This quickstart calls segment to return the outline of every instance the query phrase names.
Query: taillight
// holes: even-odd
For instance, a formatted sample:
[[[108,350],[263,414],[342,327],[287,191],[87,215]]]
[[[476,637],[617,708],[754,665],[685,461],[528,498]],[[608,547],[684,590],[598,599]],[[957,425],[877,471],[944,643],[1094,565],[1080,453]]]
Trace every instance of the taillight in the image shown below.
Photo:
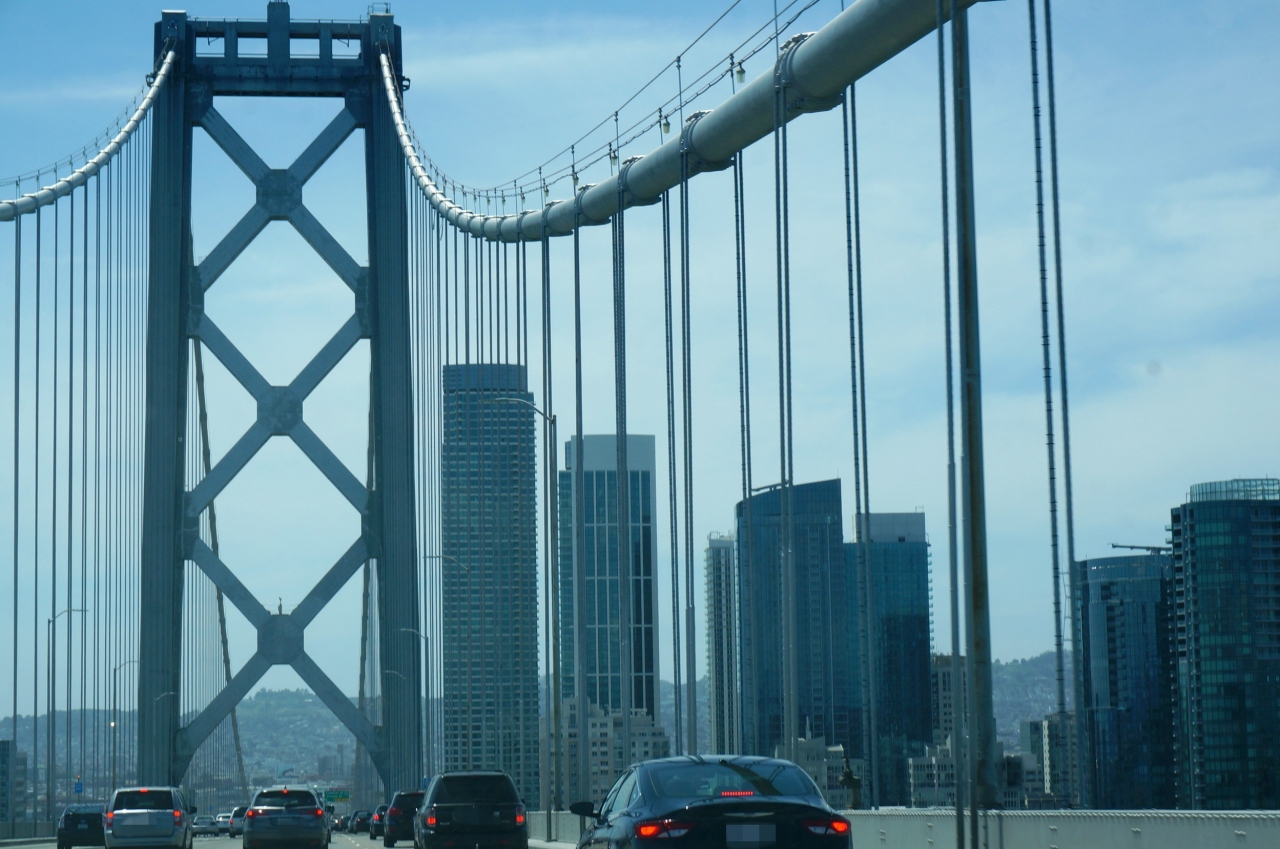
[[[173,809],[173,817],[176,822],[180,822],[182,818],[182,811],[178,809]]]
[[[522,825],[525,823],[526,815],[526,808],[522,805],[517,805],[515,819],[516,825]]]
[[[834,817],[829,819],[805,820],[800,824],[816,835],[844,835],[849,833],[851,827],[849,821],[841,817]]]
[[[693,828],[694,824],[690,822],[684,822],[670,819],[644,821],[636,824],[633,831],[635,837],[647,839],[677,838],[685,835]]]
[[[107,826],[109,827],[113,824],[114,812],[109,810],[105,815],[105,821]]]
[[[429,827],[435,827],[438,822],[437,812],[435,806],[433,806],[427,810],[425,818],[425,824]]]
[[[246,812],[245,816],[248,818],[253,818],[255,815],[255,810],[251,809],[247,811]]]
[[[324,816],[324,812],[322,808],[318,808],[314,810],[314,815],[318,817]]]

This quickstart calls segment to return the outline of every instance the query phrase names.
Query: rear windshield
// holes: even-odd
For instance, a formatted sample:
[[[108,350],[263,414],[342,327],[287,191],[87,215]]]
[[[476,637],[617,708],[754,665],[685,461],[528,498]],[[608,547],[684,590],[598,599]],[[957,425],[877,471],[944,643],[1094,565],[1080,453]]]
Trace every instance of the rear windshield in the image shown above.
[[[467,803],[518,803],[520,800],[510,779],[505,776],[473,776],[446,776],[441,778],[433,798],[434,804]]]
[[[315,796],[309,791],[298,791],[273,790],[269,791],[260,791],[254,801],[254,807],[305,807],[314,808],[318,806]]]
[[[416,808],[421,806],[424,795],[424,792],[420,791],[410,792],[398,793],[393,800],[392,807],[403,807]]]
[[[159,790],[130,790],[117,792],[113,801],[113,810],[169,810],[174,808],[172,793],[168,790],[161,789]]]
[[[813,796],[819,793],[809,776],[794,764],[766,763],[735,764],[724,762],[719,763],[678,763],[653,766],[647,769],[647,774],[656,793],[665,798],[696,798],[770,796]]]
[[[247,807],[236,807],[232,812],[232,817],[243,817],[247,810]]]
[[[100,814],[104,812],[105,808],[103,804],[77,804],[68,806],[64,813],[67,814]]]

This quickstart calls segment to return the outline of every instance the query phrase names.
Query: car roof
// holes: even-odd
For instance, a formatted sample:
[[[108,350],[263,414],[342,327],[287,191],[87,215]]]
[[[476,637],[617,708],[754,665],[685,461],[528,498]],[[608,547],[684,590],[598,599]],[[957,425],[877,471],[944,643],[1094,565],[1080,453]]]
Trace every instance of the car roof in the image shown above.
[[[260,788],[258,792],[271,791],[304,792],[314,792],[312,788],[306,785],[286,784],[278,784]]]
[[[785,765],[794,766],[794,763],[786,759],[757,756],[708,754],[706,755],[682,755],[651,759],[633,764],[633,766],[644,767],[673,764],[714,764],[723,763],[742,766],[762,764],[769,765]]]
[[[437,774],[441,777],[464,776],[500,776],[509,777],[503,770],[448,770]]]

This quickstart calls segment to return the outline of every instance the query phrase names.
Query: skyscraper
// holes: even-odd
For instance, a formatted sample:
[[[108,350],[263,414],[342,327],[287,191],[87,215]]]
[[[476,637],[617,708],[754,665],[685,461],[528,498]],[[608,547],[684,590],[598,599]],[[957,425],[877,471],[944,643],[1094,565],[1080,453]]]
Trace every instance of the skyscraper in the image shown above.
[[[875,711],[874,730],[880,781],[876,801],[881,805],[910,805],[910,780],[906,759],[924,754],[933,737],[931,669],[931,637],[928,546],[924,513],[888,513],[866,515],[864,541],[845,545],[848,568],[853,574],[870,576],[869,593],[865,578],[858,584],[867,595],[861,608],[869,610],[870,654],[875,686]]]
[[[441,481],[442,538],[441,573],[444,768],[499,768],[511,773],[524,799],[539,799],[537,543],[534,412],[527,404],[509,400],[532,402],[525,366],[501,364],[445,365],[443,372],[443,435]]]
[[[709,718],[710,736],[708,746],[711,753],[737,753],[741,752],[740,691],[738,661],[738,593],[736,577],[736,542],[734,537],[714,533],[709,536],[705,556],[705,591]]]
[[[1081,561],[1076,564],[1081,658],[1077,658],[1082,682],[1088,748],[1085,763],[1092,807],[1125,809],[1170,808],[1174,804],[1172,764],[1173,672],[1169,647],[1169,626],[1172,561],[1168,555],[1153,553],[1148,555],[1111,557]]]
[[[619,581],[617,442],[615,435],[586,435],[583,439],[583,489],[585,560],[583,571],[586,601],[584,621],[577,622],[574,590],[575,564],[574,439],[565,444],[566,469],[559,472],[558,495],[560,555],[560,628],[562,699],[572,699],[577,694],[575,673],[576,629],[584,628],[589,651],[585,659],[587,702],[608,711],[622,707],[622,678],[619,621]],[[631,545],[632,706],[658,721],[656,632],[657,589],[654,577],[655,441],[652,435],[627,435]]]
[[[856,586],[844,556],[840,481],[832,480],[792,486],[788,493],[791,503],[790,533],[785,533],[783,489],[774,488],[739,503],[736,508],[742,709],[742,752],[772,757],[776,747],[801,737],[822,736],[829,745],[842,745],[846,754],[859,757],[862,751],[857,633]],[[789,656],[794,662],[792,674],[797,708],[793,726],[786,725],[785,694]],[[792,598],[796,645],[790,652],[783,636],[784,598]],[[789,553],[794,566],[792,587],[784,593],[784,559]]]
[[[1178,698],[1175,714],[1175,769],[1178,807],[1209,809],[1260,809],[1280,807],[1280,624],[1280,479],[1251,479],[1192,485],[1188,502],[1171,510],[1173,589],[1173,640]]]

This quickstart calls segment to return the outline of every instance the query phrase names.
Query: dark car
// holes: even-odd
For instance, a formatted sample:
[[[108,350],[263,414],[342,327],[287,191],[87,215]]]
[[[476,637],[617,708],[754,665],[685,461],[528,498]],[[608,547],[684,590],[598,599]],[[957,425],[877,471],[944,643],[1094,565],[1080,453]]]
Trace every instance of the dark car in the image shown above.
[[[304,787],[278,786],[258,791],[246,812],[243,836],[243,849],[262,849],[283,845],[323,849],[328,845],[330,837],[328,818],[323,806],[311,790]]]
[[[349,815],[343,815],[338,817],[334,820],[333,827],[333,831],[343,832],[347,831],[347,827],[349,820]]]
[[[424,798],[424,791],[401,791],[396,793],[383,816],[382,833],[384,847],[393,847],[398,840],[414,840],[414,818]]]
[[[851,846],[850,823],[830,808],[809,775],[791,761],[772,758],[731,756],[690,756],[657,759],[634,765],[619,778],[599,807],[584,801],[570,806],[571,812],[591,819],[577,846],[642,847],[750,847],[778,846],[823,849],[847,849]]]
[[[414,818],[415,846],[419,849],[442,849],[446,847],[502,847],[506,849],[528,849],[527,814],[513,781],[506,773],[499,771],[458,771],[440,773],[430,783],[418,813]]]
[[[58,849],[67,849],[78,846],[105,846],[103,823],[106,808],[103,803],[69,805],[58,820],[56,840]]]
[[[371,840],[379,838],[383,835],[383,827],[386,812],[390,806],[386,805],[380,805],[374,810],[372,815],[369,820],[368,835]]]
[[[352,813],[349,819],[347,828],[348,832],[353,834],[369,831],[372,812],[368,810],[360,810]]]

